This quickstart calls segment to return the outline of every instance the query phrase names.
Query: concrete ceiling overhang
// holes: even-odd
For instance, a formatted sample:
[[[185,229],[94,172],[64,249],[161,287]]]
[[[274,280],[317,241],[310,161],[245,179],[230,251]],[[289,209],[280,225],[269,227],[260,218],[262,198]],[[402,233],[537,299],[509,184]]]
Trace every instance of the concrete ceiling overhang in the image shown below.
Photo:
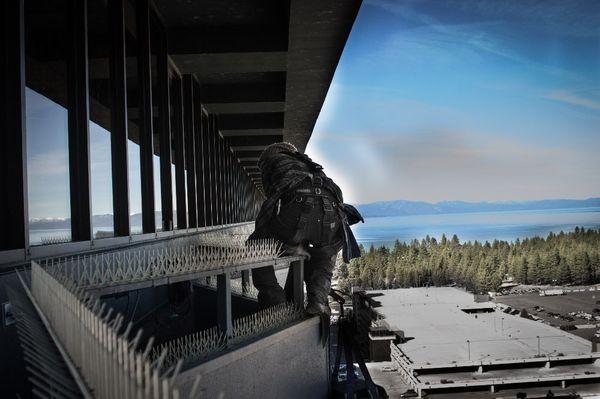
[[[304,151],[321,109],[346,42],[363,0],[291,0],[290,5],[290,15],[286,93],[286,102],[284,128],[284,139],[294,144],[299,150]]]
[[[219,132],[226,137],[238,159],[252,179],[261,184],[256,162],[262,150],[271,143],[284,140],[292,143],[304,152],[322,106],[343,49],[361,4],[361,0],[292,0],[284,1],[262,0],[154,0],[154,6],[168,33],[170,57],[181,73],[194,75],[200,83],[201,101],[206,111],[218,115]]]

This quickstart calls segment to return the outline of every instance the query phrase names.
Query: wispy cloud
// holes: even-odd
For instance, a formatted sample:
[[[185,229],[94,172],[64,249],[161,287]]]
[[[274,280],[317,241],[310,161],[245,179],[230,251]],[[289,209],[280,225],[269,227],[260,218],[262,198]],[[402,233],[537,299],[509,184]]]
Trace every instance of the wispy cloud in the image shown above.
[[[600,2],[585,0],[526,0],[514,1],[480,0],[469,1],[459,0],[453,0],[449,2],[449,7],[455,7],[465,12],[477,13],[483,18],[530,21],[532,29],[554,34],[559,33],[564,36],[596,38],[600,30]]]
[[[582,81],[582,76],[536,55],[527,45],[523,47],[515,46],[515,42],[525,44],[532,40],[542,41],[550,36],[552,40],[566,40],[571,37],[596,39],[600,33],[600,1],[596,4],[578,2],[552,1],[543,2],[531,1],[500,1],[494,0],[466,1],[462,0],[445,3],[433,1],[415,1],[369,0],[365,3],[390,12],[413,24],[399,24],[399,31],[379,47],[380,55],[423,63],[463,63],[466,58],[476,64],[490,56],[498,57],[527,68],[534,68],[539,71],[573,81]],[[522,39],[525,34],[530,39]],[[531,32],[537,32],[533,37]]]
[[[562,35],[574,37],[589,38],[596,38],[600,31],[600,2],[585,0],[526,0],[514,1],[492,0],[448,0],[441,2],[434,0],[366,0],[365,4],[377,7],[413,22],[430,25],[452,25],[464,23],[464,21],[492,21],[501,22],[518,20],[523,21],[529,21],[531,29],[554,34],[558,32]],[[432,10],[438,11],[433,14]]]
[[[569,91],[555,91],[544,95],[545,98],[573,105],[579,106],[598,111],[600,111],[600,101],[588,98],[574,93]]]

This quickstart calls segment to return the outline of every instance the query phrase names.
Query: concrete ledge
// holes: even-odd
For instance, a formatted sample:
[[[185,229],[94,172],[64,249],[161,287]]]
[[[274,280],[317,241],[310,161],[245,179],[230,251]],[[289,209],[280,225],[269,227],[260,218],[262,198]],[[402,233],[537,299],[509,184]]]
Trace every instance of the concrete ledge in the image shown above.
[[[329,389],[328,372],[328,347],[323,348],[320,343],[320,320],[316,316],[295,324],[285,329],[238,348],[183,372],[177,379],[176,384],[179,388],[181,397],[186,397],[190,392],[197,376],[201,376],[196,396],[210,398],[291,398],[327,398]]]

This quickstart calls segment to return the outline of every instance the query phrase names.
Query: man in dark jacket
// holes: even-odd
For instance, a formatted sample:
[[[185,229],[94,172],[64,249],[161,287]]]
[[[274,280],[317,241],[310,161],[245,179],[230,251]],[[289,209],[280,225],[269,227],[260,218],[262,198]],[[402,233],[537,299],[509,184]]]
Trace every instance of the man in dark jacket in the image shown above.
[[[345,263],[361,254],[349,225],[364,220],[352,205],[344,204],[341,190],[323,171],[322,166],[314,162],[307,156],[298,152],[291,143],[275,143],[266,148],[259,159],[258,165],[261,171],[264,190],[267,197],[257,217],[255,230],[249,239],[266,238],[275,238],[283,243],[287,254],[301,254],[307,256],[304,271],[304,277],[307,288],[307,313],[312,314],[330,315],[328,300],[332,274],[338,252],[342,250]],[[285,290],[277,283],[273,267],[265,267],[252,270],[253,283],[259,292],[258,298],[261,307],[272,306],[291,299],[291,278],[288,274]]]

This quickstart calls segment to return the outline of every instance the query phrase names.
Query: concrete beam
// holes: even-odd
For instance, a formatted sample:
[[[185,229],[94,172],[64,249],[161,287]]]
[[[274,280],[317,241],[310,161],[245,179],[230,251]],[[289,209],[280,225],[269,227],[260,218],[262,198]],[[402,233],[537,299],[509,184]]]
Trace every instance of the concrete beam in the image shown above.
[[[171,55],[170,57],[177,66],[181,73],[192,73],[196,74],[198,78],[203,79],[204,77],[216,74],[231,74],[263,72],[284,72],[286,68],[287,53],[283,52],[264,53],[262,52],[256,52],[252,53],[233,53],[211,54],[193,54]]]
[[[201,96],[201,100],[203,104],[227,103],[243,103],[266,102],[281,102],[285,101],[285,82],[279,83],[241,83],[219,84],[206,84],[202,85]]]
[[[213,113],[222,115],[225,114],[234,114],[257,113],[285,112],[285,101],[266,101],[264,102],[241,102],[219,103],[204,103],[203,106],[207,109],[209,113]]]
[[[234,152],[246,154],[244,155],[254,154],[252,155],[258,154],[259,157],[261,155],[263,150],[268,146],[266,145],[254,145],[250,146],[232,146],[231,148]]]
[[[288,48],[288,42],[287,33],[279,29],[264,30],[259,28],[241,28],[229,31],[222,30],[209,32],[201,28],[172,28],[168,30],[169,40],[169,54],[197,54],[220,53],[277,52],[286,52]]]
[[[284,120],[284,113],[263,113],[259,114],[233,114],[223,115],[219,117],[219,130],[257,129],[278,129],[283,128]]]
[[[362,0],[334,0],[330,1],[314,0],[290,0],[289,42],[288,57],[285,125],[284,138],[294,144],[300,151],[304,150],[309,139],[327,93],[344,46],[361,5]]]
[[[267,146],[274,143],[280,142],[284,139],[282,135],[259,135],[255,136],[232,136],[228,137],[228,141],[232,147],[246,146],[267,145]]]
[[[241,129],[225,130],[221,129],[220,132],[224,137],[245,136],[270,136],[277,135],[281,136],[283,129]]]

